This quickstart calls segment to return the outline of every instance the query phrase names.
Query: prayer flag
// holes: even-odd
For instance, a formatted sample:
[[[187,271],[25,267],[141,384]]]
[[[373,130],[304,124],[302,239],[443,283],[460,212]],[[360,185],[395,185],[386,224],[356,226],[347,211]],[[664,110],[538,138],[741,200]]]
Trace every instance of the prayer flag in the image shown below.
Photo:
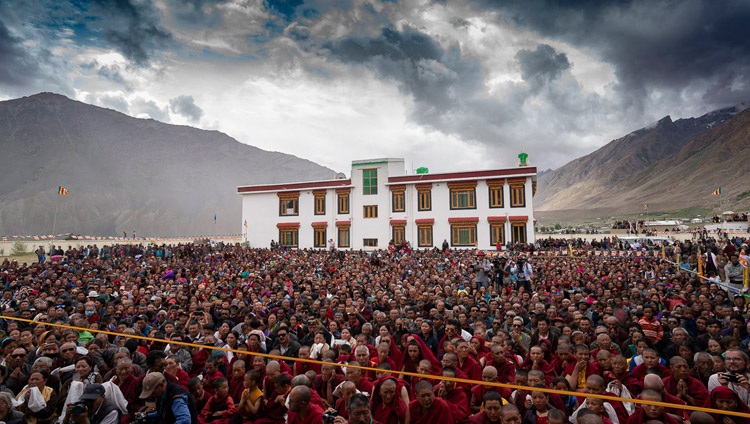
[[[217,217],[216,214],[213,216],[213,223],[216,224]]]
[[[247,220],[244,220],[244,221],[243,225],[246,229],[248,225],[247,223]]]
[[[59,186],[58,189],[58,194],[61,195],[69,195],[69,191],[65,188],[63,186]]]
[[[721,194],[721,187],[718,187],[717,189],[712,192],[712,195],[716,196]]]
[[[648,208],[648,204],[646,203],[644,203],[643,207],[644,205],[644,210],[647,210]]]

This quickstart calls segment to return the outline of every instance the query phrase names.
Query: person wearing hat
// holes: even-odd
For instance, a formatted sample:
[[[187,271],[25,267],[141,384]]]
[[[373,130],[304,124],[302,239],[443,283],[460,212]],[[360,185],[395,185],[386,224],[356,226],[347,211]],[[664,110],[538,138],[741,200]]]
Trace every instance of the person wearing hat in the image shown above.
[[[163,374],[159,372],[153,372],[146,375],[142,381],[142,390],[140,398],[156,400],[155,410],[146,415],[149,422],[154,422],[158,421],[163,424],[197,424],[198,411],[193,399],[185,389],[175,383],[168,382]]]
[[[78,402],[68,405],[64,424],[71,422],[78,424],[119,424],[121,416],[120,411],[112,400],[106,398],[105,393],[105,388],[100,384],[90,384],[84,391]]]

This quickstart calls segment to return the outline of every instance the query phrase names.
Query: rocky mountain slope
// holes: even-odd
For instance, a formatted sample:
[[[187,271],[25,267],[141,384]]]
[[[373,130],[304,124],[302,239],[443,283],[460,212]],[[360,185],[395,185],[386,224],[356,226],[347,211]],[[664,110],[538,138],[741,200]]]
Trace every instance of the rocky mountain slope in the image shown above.
[[[291,155],[265,151],[239,142],[222,133],[166,124],[148,119],[136,119],[115,111],[89,105],[52,93],[41,94],[0,103],[0,168],[4,176],[0,179],[0,234],[51,234],[57,201],[57,218],[55,232],[106,236],[136,233],[143,236],[196,235],[241,233],[241,201],[235,190],[238,185],[325,179],[333,178],[334,171]],[[57,186],[67,187],[69,196],[57,196]]]
[[[539,177],[538,191],[535,197],[535,207],[541,211],[569,211],[569,216],[600,216],[633,213],[643,209],[643,204],[648,202],[650,210],[668,211],[710,205],[712,191],[721,186],[726,207],[736,206],[742,208],[743,193],[750,189],[742,178],[750,169],[750,109],[735,107],[715,111],[700,117],[673,121],[668,115],[652,126],[641,129],[611,142],[598,150]]]

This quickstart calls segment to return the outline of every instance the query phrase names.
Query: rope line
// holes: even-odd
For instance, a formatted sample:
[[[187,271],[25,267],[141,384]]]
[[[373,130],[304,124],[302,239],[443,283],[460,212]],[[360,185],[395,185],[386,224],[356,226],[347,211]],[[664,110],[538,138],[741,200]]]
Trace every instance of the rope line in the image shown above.
[[[623,403],[631,403],[645,405],[659,406],[667,408],[688,410],[746,418],[750,418],[750,414],[689,405],[684,405],[639,399],[560,390],[547,388],[540,388],[506,383],[490,382],[460,378],[430,375],[428,379],[432,380],[449,381],[473,385],[479,385],[529,391],[536,391],[561,395],[601,399],[607,401],[619,401]],[[186,342],[171,341],[144,336],[119,333],[107,330],[91,329],[64,324],[34,321],[29,319],[14,317],[0,316],[1,319],[23,322],[33,324],[41,324],[53,327],[98,333],[120,337],[180,345],[188,347],[225,351],[230,351],[236,354],[246,354],[284,361],[294,361],[324,365],[331,365],[339,367],[344,367],[376,372],[383,372],[384,370],[372,367],[320,361],[307,358],[293,358],[265,353],[249,352],[245,350],[231,349]],[[394,370],[389,370],[390,373],[415,377],[425,378],[425,374]]]

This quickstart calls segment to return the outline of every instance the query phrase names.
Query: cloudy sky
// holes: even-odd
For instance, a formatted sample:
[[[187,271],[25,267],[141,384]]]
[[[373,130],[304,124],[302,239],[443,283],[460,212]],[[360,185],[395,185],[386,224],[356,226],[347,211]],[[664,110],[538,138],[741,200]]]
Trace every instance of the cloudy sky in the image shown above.
[[[428,166],[432,172],[513,166],[523,150],[540,169],[556,167],[669,114],[674,119],[693,116],[750,100],[750,2],[743,0],[712,1],[684,0],[559,0],[429,0],[397,1],[373,0],[107,0],[49,1],[1,0],[0,5],[0,100],[50,91],[139,117],[221,131],[246,144],[293,154],[347,173],[352,160],[380,157],[404,157],[410,167]]]

